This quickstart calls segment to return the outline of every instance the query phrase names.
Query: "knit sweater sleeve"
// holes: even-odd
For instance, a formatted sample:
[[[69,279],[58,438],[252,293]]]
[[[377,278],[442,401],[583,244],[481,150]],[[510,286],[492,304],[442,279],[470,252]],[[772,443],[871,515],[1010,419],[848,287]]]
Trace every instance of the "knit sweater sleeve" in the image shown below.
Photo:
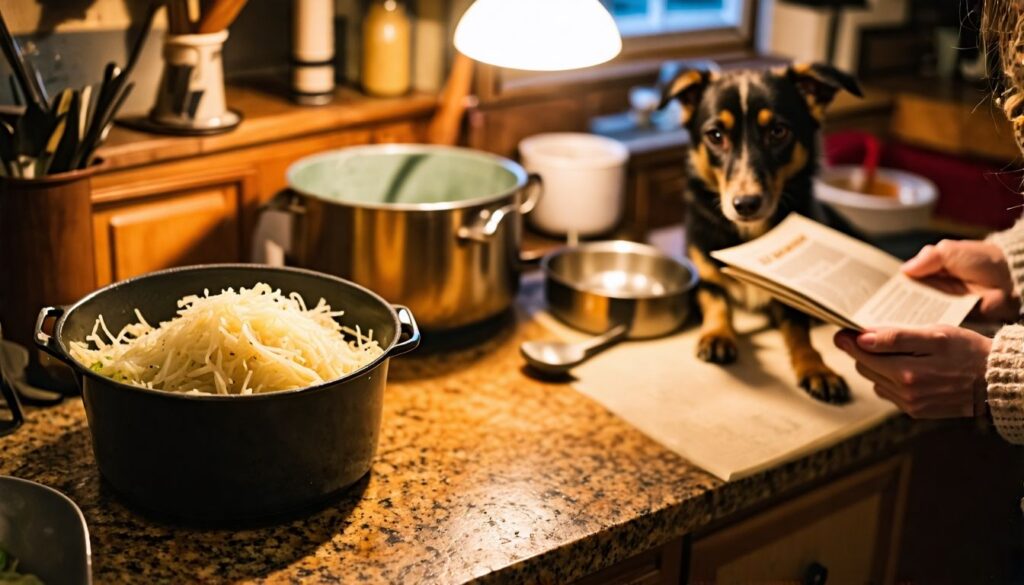
[[[1024,325],[1007,325],[1000,329],[993,340],[992,347],[988,359],[986,374],[988,407],[997,431],[1007,441],[1016,444],[1024,444]]]
[[[1024,325],[1007,325],[1000,329],[993,340],[986,373],[988,407],[997,430],[1004,439],[1015,444],[1024,444]],[[1006,256],[1017,295],[1021,293],[1024,283],[1024,220],[1019,220],[1012,228],[991,235],[986,239],[1000,247]]]
[[[995,244],[1002,249],[1007,260],[1014,284],[1016,294],[1020,295],[1024,286],[1024,219],[1020,219],[1012,228],[1000,232],[996,232],[988,236],[987,240]]]

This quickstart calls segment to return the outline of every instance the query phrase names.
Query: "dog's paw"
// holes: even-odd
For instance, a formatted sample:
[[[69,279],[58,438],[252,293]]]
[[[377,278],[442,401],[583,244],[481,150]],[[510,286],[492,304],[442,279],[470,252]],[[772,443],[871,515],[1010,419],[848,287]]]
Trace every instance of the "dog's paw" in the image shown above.
[[[736,341],[733,337],[712,334],[708,334],[701,337],[698,344],[697,356],[702,360],[707,362],[721,364],[728,364],[736,361],[738,353]]]
[[[842,377],[828,369],[823,369],[810,372],[803,375],[800,379],[799,385],[809,394],[816,399],[827,403],[840,404],[848,402],[850,398],[849,387]]]

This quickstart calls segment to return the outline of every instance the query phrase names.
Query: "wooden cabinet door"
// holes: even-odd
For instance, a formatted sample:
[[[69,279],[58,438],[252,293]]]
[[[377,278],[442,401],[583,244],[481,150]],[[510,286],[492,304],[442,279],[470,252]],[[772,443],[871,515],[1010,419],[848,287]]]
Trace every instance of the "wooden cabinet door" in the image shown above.
[[[93,213],[97,276],[100,285],[160,269],[197,263],[236,262],[243,260],[244,240],[239,218],[244,196],[252,181],[253,173],[238,169],[150,182],[144,188],[145,192],[126,200],[96,206]]]
[[[680,584],[682,553],[682,539],[677,538],[664,545],[628,559],[574,583],[574,585],[676,585]]]
[[[909,458],[898,457],[832,483],[695,541],[691,547],[689,583],[714,583],[718,584],[764,582],[785,583],[804,583],[811,566],[827,572],[827,583],[876,584],[894,582],[906,484],[909,476]]]

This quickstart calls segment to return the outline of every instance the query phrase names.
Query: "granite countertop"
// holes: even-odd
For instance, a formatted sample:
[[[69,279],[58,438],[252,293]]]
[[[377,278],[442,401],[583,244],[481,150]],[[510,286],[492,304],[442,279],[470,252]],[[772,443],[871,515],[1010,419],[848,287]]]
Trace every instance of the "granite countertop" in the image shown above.
[[[904,418],[897,418],[839,445],[750,478],[725,484],[659,445],[566,384],[537,381],[523,373],[518,341],[545,336],[540,326],[525,319],[521,310],[482,332],[464,336],[457,345],[427,347],[413,356],[394,360],[385,399],[382,435],[373,468],[341,501],[305,518],[266,528],[235,530],[191,530],[152,521],[124,507],[101,481],[93,460],[83,406],[77,398],[48,409],[29,409],[27,424],[15,434],[0,440],[0,473],[38,481],[63,491],[81,506],[90,529],[95,583],[292,582],[459,583],[476,580],[483,582],[568,583],[790,491],[893,450],[918,430]]]

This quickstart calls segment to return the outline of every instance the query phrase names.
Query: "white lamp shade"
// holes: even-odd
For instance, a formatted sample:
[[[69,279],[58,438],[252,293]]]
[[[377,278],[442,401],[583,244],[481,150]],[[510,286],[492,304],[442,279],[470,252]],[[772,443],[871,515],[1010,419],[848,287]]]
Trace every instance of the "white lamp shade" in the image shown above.
[[[583,68],[608,61],[621,52],[622,42],[618,29],[611,15],[597,0],[476,0],[465,12],[455,31],[454,44],[459,51],[477,61],[502,67],[538,71],[551,71]]]

